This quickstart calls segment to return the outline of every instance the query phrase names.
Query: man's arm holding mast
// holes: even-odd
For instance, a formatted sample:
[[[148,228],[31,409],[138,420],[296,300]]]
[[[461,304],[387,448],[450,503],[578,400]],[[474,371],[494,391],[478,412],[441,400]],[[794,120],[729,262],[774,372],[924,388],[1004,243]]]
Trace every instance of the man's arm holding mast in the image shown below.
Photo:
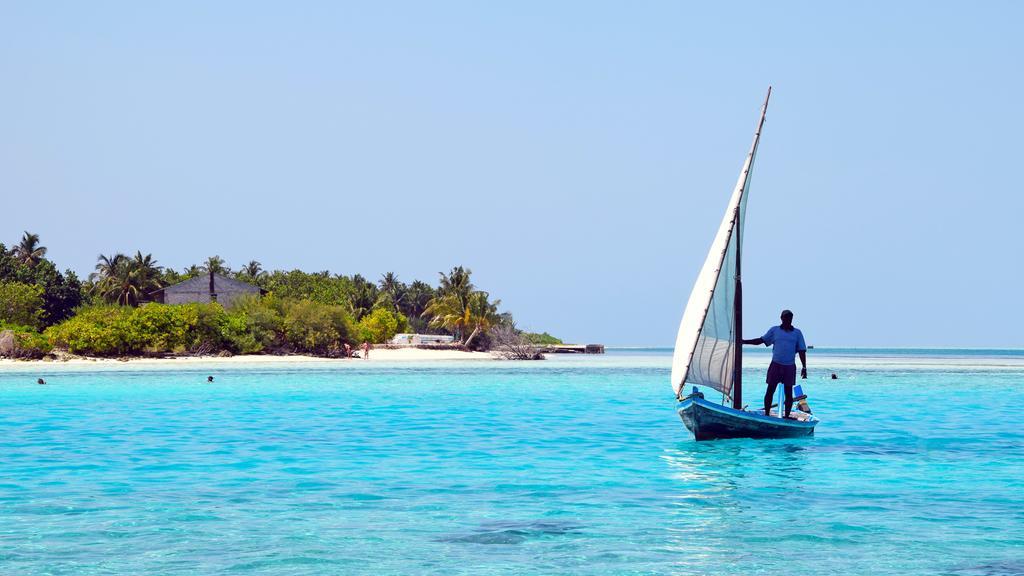
[[[807,379],[806,356],[806,350],[802,350],[798,351],[801,364],[801,379]]]

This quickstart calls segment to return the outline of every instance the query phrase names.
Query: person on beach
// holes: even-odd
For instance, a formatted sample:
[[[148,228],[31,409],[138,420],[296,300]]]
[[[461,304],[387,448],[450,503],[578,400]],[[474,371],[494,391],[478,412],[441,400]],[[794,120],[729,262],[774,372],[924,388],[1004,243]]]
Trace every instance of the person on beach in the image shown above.
[[[347,358],[351,358],[352,356],[352,348],[350,344],[346,342],[345,344],[344,342],[344,357]]]
[[[363,345],[364,359],[369,359],[370,344],[368,341],[364,341]]]
[[[793,402],[793,389],[796,378],[795,356],[798,352],[801,363],[801,379],[807,379],[806,358],[807,347],[801,331],[792,325],[793,313],[789,310],[783,310],[781,314],[781,325],[772,327],[760,338],[742,340],[743,344],[772,346],[772,360],[769,366],[766,379],[767,387],[764,399],[765,415],[769,415],[772,401],[779,383],[783,383],[785,396],[785,406],[784,417],[789,419]]]

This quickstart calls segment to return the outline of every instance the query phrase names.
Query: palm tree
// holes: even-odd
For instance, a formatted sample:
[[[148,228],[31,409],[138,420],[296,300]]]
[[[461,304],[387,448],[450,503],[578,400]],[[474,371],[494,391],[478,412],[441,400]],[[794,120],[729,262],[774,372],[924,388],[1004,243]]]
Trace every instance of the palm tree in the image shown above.
[[[368,281],[360,275],[357,274],[352,277],[352,291],[349,297],[349,304],[350,310],[355,320],[359,320],[373,308],[377,301],[379,295],[376,285]]]
[[[500,304],[500,300],[490,303],[488,293],[482,291],[474,291],[469,294],[467,304],[463,306],[456,295],[450,294],[433,298],[423,314],[431,317],[430,326],[436,328],[443,328],[453,333],[465,346],[469,346],[472,342],[481,332],[485,332],[493,326],[502,322],[502,317],[498,314],[497,309]],[[469,335],[462,339],[468,329]]]
[[[263,288],[268,273],[262,269],[261,263],[255,260],[251,260],[238,271],[234,273],[234,277],[239,280],[255,284]]]
[[[470,295],[468,304],[466,308],[466,327],[473,327],[472,331],[464,343],[468,348],[475,337],[482,332],[486,332],[493,326],[502,323],[502,317],[498,314],[497,309],[501,302],[497,299],[494,303],[489,302],[489,295],[482,291],[474,291]]]
[[[429,327],[442,328],[451,332],[467,347],[481,332],[485,332],[492,326],[502,322],[502,317],[496,312],[501,300],[490,303],[488,292],[476,290],[471,281],[471,270],[458,265],[447,274],[439,273],[440,285],[436,292],[436,296],[431,299],[421,314],[430,318]],[[468,330],[468,337],[462,338]]]
[[[161,272],[159,280],[161,286],[168,286],[179,283],[186,279],[183,275],[172,268],[166,267]]]
[[[30,233],[25,231],[20,243],[12,251],[16,259],[29,266],[35,266],[46,254],[47,248],[39,245],[39,235]]]
[[[470,293],[475,289],[470,279],[472,271],[470,269],[459,266],[453,268],[447,275],[443,272],[439,272],[440,282],[438,293],[442,295],[454,294],[458,299],[464,308],[467,305]]]
[[[209,273],[211,272],[217,274],[226,275],[230,274],[231,270],[220,256],[209,256],[201,268],[203,272]]]
[[[133,272],[133,265],[130,259],[122,258],[114,270],[114,275],[110,277],[102,284],[104,297],[110,301],[120,305],[136,305],[144,291],[137,285],[136,276]]]
[[[161,275],[162,267],[156,265],[157,263],[150,253],[144,256],[138,251],[131,263],[131,268],[136,277],[136,282],[143,294],[143,298],[151,292],[161,288]]]
[[[190,279],[196,277],[204,273],[204,269],[194,264],[193,264],[183,270],[182,276],[186,279]]]
[[[409,319],[421,317],[432,299],[437,295],[434,288],[422,281],[416,280],[409,285],[401,304],[401,310]]]
[[[248,263],[249,264],[244,265],[240,271],[242,275],[253,280],[255,280],[264,273],[263,272],[260,262],[253,260]]]
[[[122,254],[118,253],[111,256],[99,255],[97,264],[94,272],[89,275],[89,280],[98,286],[105,279],[116,275],[115,271],[121,260],[127,257]]]
[[[441,328],[450,332],[461,342],[461,335],[467,321],[466,314],[467,310],[455,294],[438,295],[430,301],[423,314],[430,317],[429,327]]]
[[[397,276],[392,272],[388,272],[382,275],[381,279],[378,283],[381,292],[389,297],[393,307],[397,309],[401,307],[401,303],[405,296],[407,288],[404,283],[398,280]]]
[[[112,256],[99,255],[94,273],[89,276],[94,285],[94,290],[108,302],[134,306],[144,299],[149,292],[160,288],[159,274],[161,269],[152,258],[151,254],[143,256],[139,250],[134,259],[119,253]]]
[[[125,282],[130,278],[130,259],[122,253],[117,253],[111,256],[99,255],[95,270],[89,278],[93,283],[93,290],[109,302],[121,303],[122,297],[127,305],[133,291],[129,282]],[[122,294],[122,288],[128,283],[129,287]]]

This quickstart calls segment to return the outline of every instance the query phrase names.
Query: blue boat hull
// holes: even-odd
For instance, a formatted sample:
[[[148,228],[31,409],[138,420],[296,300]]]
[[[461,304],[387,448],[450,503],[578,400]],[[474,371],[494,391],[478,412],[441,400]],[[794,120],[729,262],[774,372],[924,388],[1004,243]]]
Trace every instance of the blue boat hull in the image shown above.
[[[813,417],[808,421],[802,421],[764,416],[763,414],[735,409],[708,401],[698,396],[690,396],[677,404],[677,412],[686,426],[698,441],[733,438],[792,438],[812,435],[819,420]]]

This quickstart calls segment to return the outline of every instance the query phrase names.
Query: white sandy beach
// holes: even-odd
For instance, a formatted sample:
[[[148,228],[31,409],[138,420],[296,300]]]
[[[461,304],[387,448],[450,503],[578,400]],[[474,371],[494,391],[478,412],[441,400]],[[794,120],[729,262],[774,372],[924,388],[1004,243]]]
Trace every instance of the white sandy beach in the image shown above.
[[[485,352],[471,352],[455,350],[445,350],[410,348],[380,348],[371,350],[368,358],[335,359],[303,355],[240,355],[224,357],[218,356],[197,356],[166,358],[135,358],[127,359],[105,358],[85,358],[77,357],[64,360],[36,360],[30,361],[6,359],[0,359],[0,368],[31,365],[101,366],[108,365],[158,367],[172,368],[214,364],[223,365],[257,365],[352,364],[367,365],[396,362],[452,361],[465,360],[494,360],[496,356]]]
[[[372,349],[369,358],[336,359],[299,355],[280,356],[270,355],[205,356],[197,357],[113,359],[72,358],[65,360],[20,360],[0,359],[0,374],[18,372],[102,371],[167,370],[273,369],[330,368],[344,369],[414,367],[443,369],[471,364],[476,366],[500,369],[548,369],[617,367],[644,368],[669,370],[672,355],[668,349],[644,352],[610,349],[608,354],[594,355],[570,354],[548,354],[542,362],[500,360],[490,353],[410,348]],[[835,355],[816,349],[808,358],[811,378],[827,379],[830,373],[837,371],[842,379],[848,371],[901,370],[909,372],[924,370],[968,371],[1018,371],[1024,369],[1024,357],[993,355],[903,355],[885,354],[872,350]],[[771,354],[748,354],[744,361],[745,367],[761,370],[768,366]]]

